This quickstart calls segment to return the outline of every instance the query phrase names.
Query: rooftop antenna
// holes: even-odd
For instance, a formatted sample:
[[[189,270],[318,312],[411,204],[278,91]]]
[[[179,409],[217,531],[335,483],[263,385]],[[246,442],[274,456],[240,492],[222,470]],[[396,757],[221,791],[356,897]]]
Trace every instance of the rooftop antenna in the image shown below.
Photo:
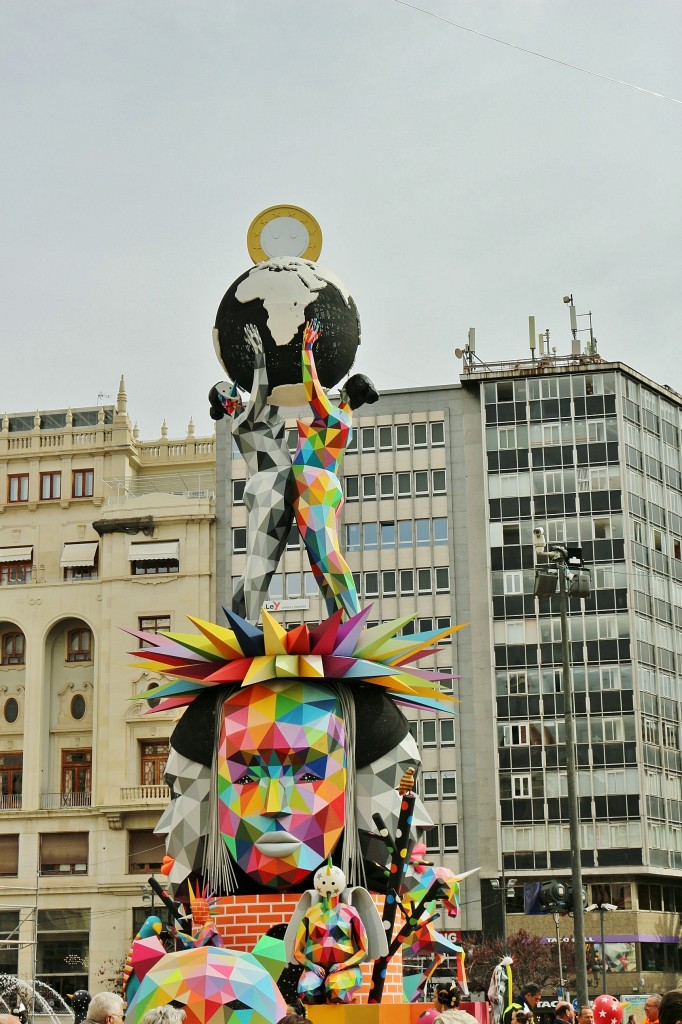
[[[464,360],[464,367],[471,367],[475,359],[477,359],[476,352],[476,331],[474,327],[468,329],[468,342],[464,349],[457,347],[454,351],[456,358]]]
[[[590,340],[586,349],[586,353],[591,356],[597,355],[597,340],[593,333],[592,320],[592,311],[582,314],[577,314],[574,303],[573,294],[563,296],[563,303],[569,306],[570,321],[572,336],[572,356],[580,356],[580,343],[578,337],[579,332],[589,330],[590,336]],[[580,329],[577,326],[577,316],[589,317],[589,327]]]
[[[529,323],[529,344],[532,359],[535,360],[536,334],[536,327],[535,316],[531,315],[528,317]],[[542,349],[540,349],[540,355],[542,355]]]

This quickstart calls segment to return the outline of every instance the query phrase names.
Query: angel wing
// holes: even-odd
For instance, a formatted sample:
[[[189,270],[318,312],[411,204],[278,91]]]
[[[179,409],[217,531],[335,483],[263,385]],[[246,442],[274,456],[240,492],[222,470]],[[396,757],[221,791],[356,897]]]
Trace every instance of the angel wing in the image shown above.
[[[357,911],[367,932],[368,948],[368,959],[374,960],[388,954],[388,945],[386,933],[382,920],[368,890],[362,887],[353,887],[345,890],[341,897],[342,901],[354,907]]]

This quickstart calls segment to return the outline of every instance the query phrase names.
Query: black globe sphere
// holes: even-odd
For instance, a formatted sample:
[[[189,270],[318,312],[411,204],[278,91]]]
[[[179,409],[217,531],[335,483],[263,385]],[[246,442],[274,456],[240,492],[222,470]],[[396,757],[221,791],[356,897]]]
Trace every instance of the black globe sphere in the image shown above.
[[[265,350],[270,390],[278,389],[279,404],[293,404],[301,401],[300,387],[294,390],[291,385],[300,385],[302,380],[301,354],[303,330],[307,320],[317,318],[322,331],[314,350],[317,372],[322,385],[328,389],[339,383],[352,367],[360,340],[360,325],[356,305],[342,282],[333,274],[318,264],[298,258],[285,258],[258,264],[240,276],[225,293],[217,312],[214,335],[217,354],[228,376],[244,389],[251,390],[253,376],[254,354],[244,335],[245,325],[252,323],[258,328]],[[290,403],[285,399],[288,392],[292,397]]]

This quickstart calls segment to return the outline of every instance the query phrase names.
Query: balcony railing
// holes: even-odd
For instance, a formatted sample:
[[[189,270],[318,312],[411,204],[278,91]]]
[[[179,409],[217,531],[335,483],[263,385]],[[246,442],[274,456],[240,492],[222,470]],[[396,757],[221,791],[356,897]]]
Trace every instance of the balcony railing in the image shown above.
[[[171,795],[169,788],[166,784],[159,785],[142,785],[131,787],[121,787],[121,803],[165,803],[169,801]]]
[[[91,806],[91,791],[85,792],[74,792],[41,794],[40,799],[40,810],[53,810],[63,808],[86,808]]]
[[[14,795],[5,794],[7,795],[0,795],[0,810],[20,810],[22,807],[22,794]]]

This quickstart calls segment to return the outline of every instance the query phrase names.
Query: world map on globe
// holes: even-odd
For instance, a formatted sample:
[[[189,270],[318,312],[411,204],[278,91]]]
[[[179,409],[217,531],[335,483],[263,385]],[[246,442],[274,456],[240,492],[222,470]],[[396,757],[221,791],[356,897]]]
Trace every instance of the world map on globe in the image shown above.
[[[352,367],[360,340],[360,324],[356,305],[344,283],[332,272],[316,263],[295,257],[284,257],[259,263],[236,279],[224,295],[217,312],[214,335],[217,356],[226,372],[242,389],[250,390],[252,385],[254,354],[244,335],[245,326],[252,323],[258,328],[265,350],[269,384],[276,405],[295,405],[305,401],[302,389],[301,351],[303,331],[307,319],[316,318],[321,326],[321,336],[314,349],[318,377],[326,389],[339,383]]]

